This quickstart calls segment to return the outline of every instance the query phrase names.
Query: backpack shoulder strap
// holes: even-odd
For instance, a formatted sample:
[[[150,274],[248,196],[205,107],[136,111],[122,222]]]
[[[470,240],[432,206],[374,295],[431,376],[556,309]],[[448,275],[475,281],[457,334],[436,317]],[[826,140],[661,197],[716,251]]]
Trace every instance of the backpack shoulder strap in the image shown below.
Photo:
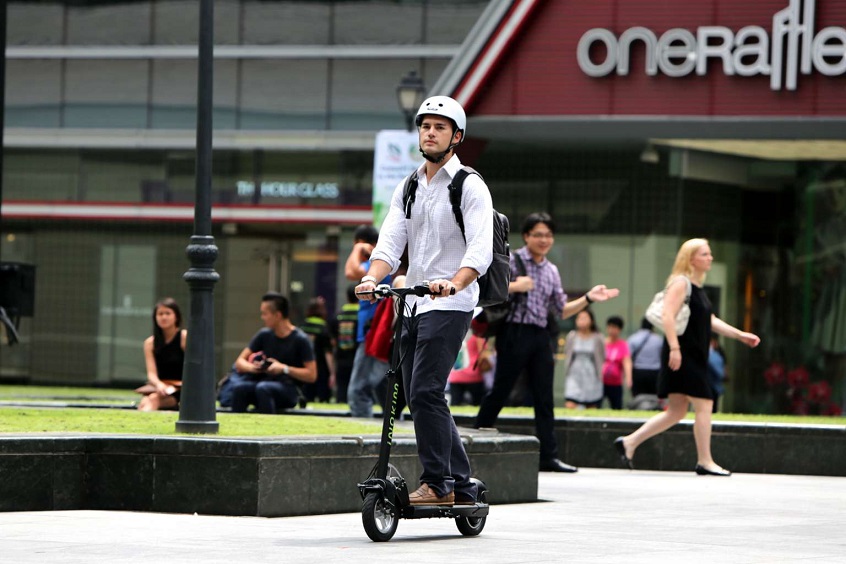
[[[513,254],[515,261],[517,265],[518,272],[520,276],[527,276],[527,271],[525,265],[522,259],[515,251]]]
[[[647,343],[651,335],[651,331],[645,335],[645,336],[641,343],[637,346],[631,354],[630,354],[632,362],[634,362],[637,356]]]
[[[518,307],[524,309],[521,313],[521,319],[525,317],[526,312],[525,310],[528,305],[528,298],[527,293],[514,293],[509,295],[509,301],[510,311],[508,321],[510,321],[515,317]],[[527,272],[525,264],[522,258],[516,251],[510,255],[513,256],[517,267],[518,276],[526,276]]]
[[[666,292],[669,288],[676,280],[680,278],[684,279],[686,287],[684,304],[689,304],[691,298],[692,290],[692,282],[686,275],[680,275],[668,283],[663,292],[666,294]]]
[[[461,202],[463,191],[463,184],[465,180],[469,175],[474,174],[482,178],[478,172],[469,166],[464,166],[456,173],[448,187],[449,193],[449,198],[456,221],[466,242],[465,228],[461,206]]]
[[[418,174],[416,169],[407,179],[403,191],[403,206],[406,219],[411,219],[411,210],[416,198],[416,192],[418,185]]]
[[[684,278],[686,288],[684,304],[689,304],[691,298],[692,290],[692,282],[686,275],[680,275],[676,278]]]

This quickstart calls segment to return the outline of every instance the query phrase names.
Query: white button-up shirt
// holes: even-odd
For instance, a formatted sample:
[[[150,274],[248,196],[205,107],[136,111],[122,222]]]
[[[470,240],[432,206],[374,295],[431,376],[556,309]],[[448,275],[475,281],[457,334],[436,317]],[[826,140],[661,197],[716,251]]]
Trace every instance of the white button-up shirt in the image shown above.
[[[470,174],[463,183],[461,206],[465,226],[466,244],[457,223],[449,199],[448,186],[454,176],[463,166],[457,156],[453,155],[429,182],[425,172],[425,163],[418,170],[418,185],[410,219],[406,219],[403,204],[403,190],[407,179],[399,183],[394,192],[389,211],[382,226],[377,244],[371,255],[371,260],[381,260],[390,264],[392,274],[399,267],[401,255],[408,243],[409,261],[406,285],[411,286],[438,279],[451,280],[461,267],[470,267],[483,276],[492,260],[493,214],[492,200],[487,185],[478,175]],[[453,296],[433,300],[429,297],[419,298],[408,297],[408,304],[412,306],[416,298],[418,314],[433,310],[470,311],[476,306],[479,295],[479,283],[475,282]]]

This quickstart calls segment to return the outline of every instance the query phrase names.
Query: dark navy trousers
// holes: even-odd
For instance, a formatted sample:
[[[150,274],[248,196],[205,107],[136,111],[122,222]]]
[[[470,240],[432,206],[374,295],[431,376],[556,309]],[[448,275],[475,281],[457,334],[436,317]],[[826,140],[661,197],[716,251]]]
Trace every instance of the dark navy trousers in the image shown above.
[[[257,413],[270,414],[275,414],[282,410],[295,407],[298,402],[298,392],[295,384],[288,382],[282,382],[275,380],[264,380],[260,381],[250,380],[245,380],[235,384],[233,388],[232,407],[232,412],[246,412],[250,404],[255,405]]]
[[[476,421],[476,427],[493,427],[519,376],[525,369],[532,395],[535,414],[536,435],[540,442],[540,461],[547,461],[558,457],[558,450],[554,430],[554,405],[553,394],[554,360],[550,336],[546,329],[530,324],[507,323],[504,328],[496,337],[497,358],[494,384],[490,393],[483,399]]]
[[[469,480],[471,473],[469,461],[447,403],[445,392],[448,377],[457,357],[463,340],[469,328],[472,313],[456,311],[430,311],[405,320],[401,340],[401,352],[405,354],[402,365],[403,380],[408,404],[414,424],[419,457],[423,470],[419,482],[425,483],[441,497],[453,492],[476,498],[476,486]]]

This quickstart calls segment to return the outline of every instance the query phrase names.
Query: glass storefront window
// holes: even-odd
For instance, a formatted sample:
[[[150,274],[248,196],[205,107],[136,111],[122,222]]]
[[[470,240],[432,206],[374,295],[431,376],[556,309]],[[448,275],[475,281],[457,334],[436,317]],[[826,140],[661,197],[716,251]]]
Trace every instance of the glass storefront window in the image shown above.
[[[193,0],[157,0],[152,3],[153,8],[152,13],[152,43],[156,45],[194,45],[198,44],[199,22],[199,3]],[[240,3],[236,0],[214,0],[214,37],[216,45],[227,45],[239,43]]]
[[[67,36],[66,43],[72,45],[145,45],[150,43],[151,18],[152,14],[152,2],[141,1],[139,2],[91,3],[90,5],[70,3],[66,7]]]
[[[62,88],[61,83],[61,61],[47,60],[6,60],[6,108],[5,123],[6,127],[59,127],[61,123]]]
[[[329,62],[323,59],[309,60],[251,60],[242,61],[240,128],[257,130],[284,129],[320,130],[326,128],[327,102],[327,77]]]
[[[9,1],[7,9],[7,42],[8,46],[21,45],[61,45],[64,41],[63,33],[64,21],[64,6],[59,2],[31,2]]]
[[[74,201],[79,199],[79,154],[75,151],[55,151],[13,150],[7,149],[4,158],[4,171],[3,194],[4,200],[33,200]]]
[[[149,62],[142,60],[70,60],[65,62],[65,105],[62,124],[66,127],[147,128],[147,101]]]
[[[6,151],[4,197],[11,201],[63,201],[172,203],[193,204],[195,197],[195,157],[193,151],[147,151],[139,152],[120,150],[51,151],[19,150]],[[214,156],[212,186],[213,201],[217,204],[233,204],[322,206],[371,205],[373,155],[370,151],[332,153],[326,152],[218,151]]]
[[[8,335],[4,327],[0,327],[0,378],[19,380],[27,377],[30,373],[31,365],[33,326],[33,317],[27,316],[21,316],[11,321],[17,322],[16,331],[19,341],[14,345],[9,345]],[[0,234],[0,256],[3,262],[16,263],[35,265],[35,251],[34,238],[30,230],[25,228],[4,228]],[[36,290],[38,279],[38,273],[36,268]]]
[[[424,42],[428,44],[455,44],[455,38],[459,37],[464,38],[479,18],[480,14],[488,5],[488,0],[425,0],[425,18],[426,24]]]
[[[330,20],[333,4],[329,2],[274,2],[251,0],[244,0],[243,7],[244,44],[264,45],[269,44],[331,44],[330,32],[331,26]]]
[[[214,125],[216,129],[269,130],[369,130],[402,127],[402,116],[396,105],[395,89],[401,77],[414,69],[431,87],[446,67],[449,58],[391,58],[390,45],[459,45],[486,2],[447,3],[366,1],[306,2],[230,0],[215,2],[215,45],[385,46],[385,58],[218,58],[215,62]],[[7,126],[25,127],[195,129],[197,59],[133,58],[74,59],[58,57],[40,60],[10,58],[7,64]],[[101,47],[197,45],[198,4],[184,0],[155,1],[83,2],[27,5],[12,3],[9,14],[10,44],[23,46],[64,45]]]
[[[100,256],[100,296],[97,339],[96,381],[108,383],[116,381],[127,380],[132,382],[143,381],[146,377],[143,362],[139,373],[139,353],[143,342],[152,332],[152,309],[155,302],[156,260],[156,247],[151,245],[115,245],[107,244],[102,246]]]
[[[422,44],[424,2],[394,2],[382,0],[371,0],[369,1],[337,2],[333,4],[334,24],[334,32],[333,43],[338,44]]]
[[[795,178],[795,188],[782,212],[769,217],[775,244],[744,247],[744,258],[748,266],[748,300],[752,305],[752,321],[762,328],[762,355],[749,365],[750,378],[747,387],[747,409],[756,411],[807,414],[839,414],[846,406],[846,242],[846,168],[843,163],[803,163]]]
[[[417,62],[398,60],[380,59],[382,60],[334,60],[331,69],[332,83],[331,104],[332,109],[330,129],[341,129],[377,131],[381,129],[402,129],[404,125],[404,118],[397,106],[395,89],[400,79],[411,70],[416,70]],[[361,81],[366,76],[369,80]]]

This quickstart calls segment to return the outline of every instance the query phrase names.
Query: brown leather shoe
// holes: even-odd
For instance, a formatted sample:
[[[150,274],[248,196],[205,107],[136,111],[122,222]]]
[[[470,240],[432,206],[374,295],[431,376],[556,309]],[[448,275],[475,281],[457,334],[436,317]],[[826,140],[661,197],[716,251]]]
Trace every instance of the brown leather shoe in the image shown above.
[[[435,491],[431,489],[428,485],[424,483],[414,492],[409,495],[409,503],[412,505],[453,505],[455,497],[454,493],[452,492],[445,496],[441,497],[437,495]]]

